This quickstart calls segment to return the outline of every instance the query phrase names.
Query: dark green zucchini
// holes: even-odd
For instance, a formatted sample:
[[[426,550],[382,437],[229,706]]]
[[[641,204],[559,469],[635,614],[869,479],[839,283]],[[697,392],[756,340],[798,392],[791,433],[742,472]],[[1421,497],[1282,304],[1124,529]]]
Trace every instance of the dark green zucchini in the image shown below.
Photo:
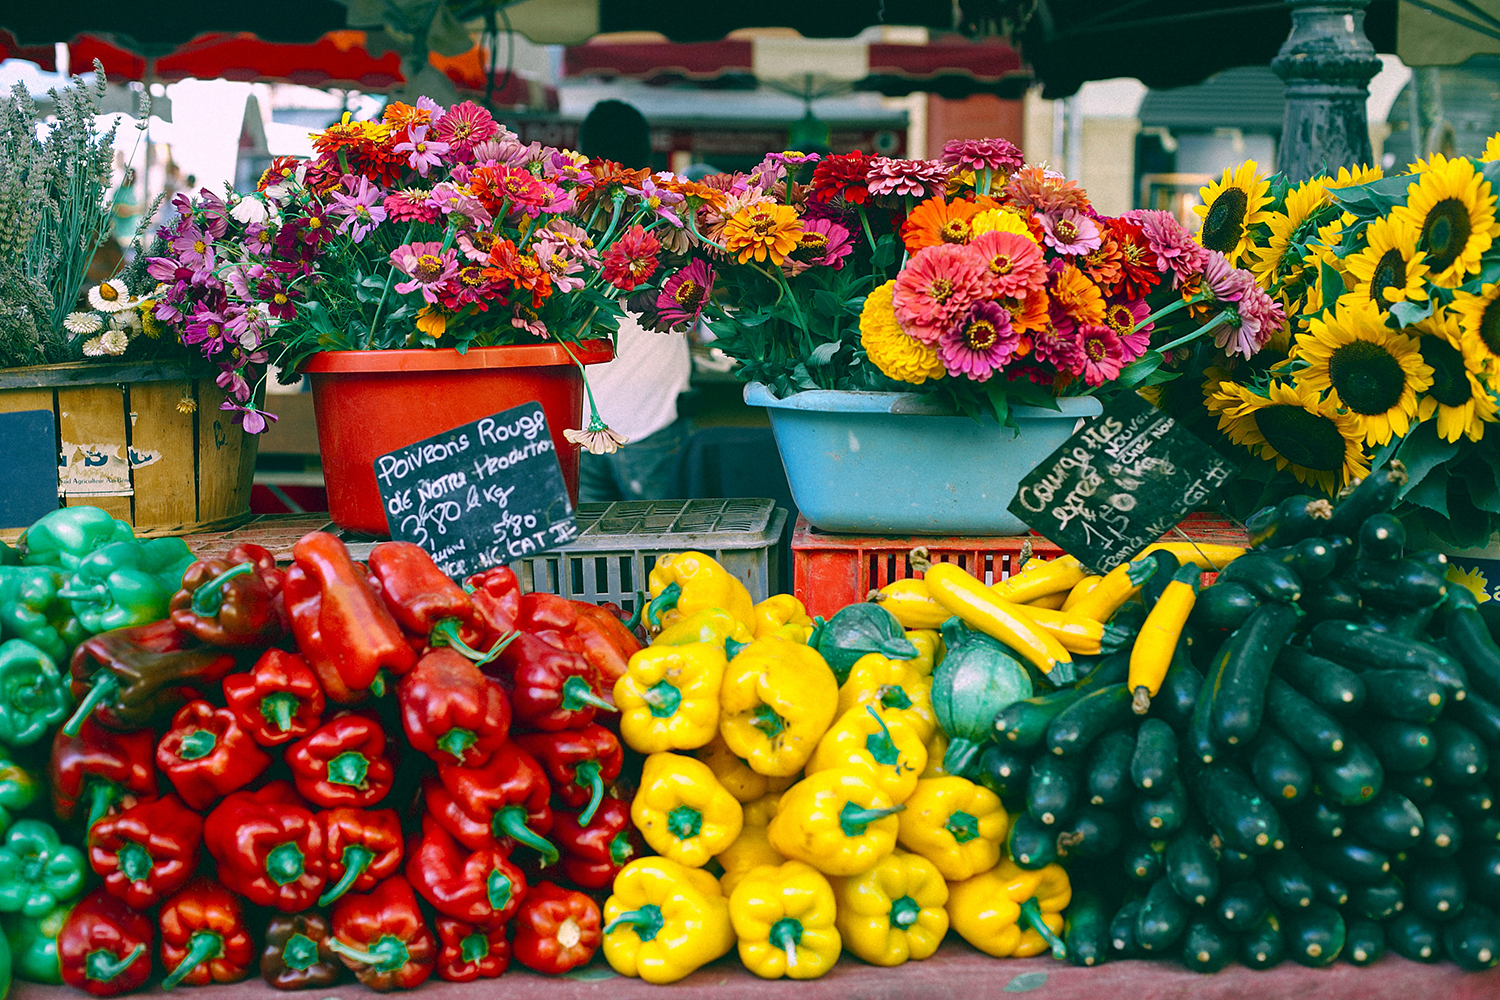
[[[1349,887],[1347,883],[1328,874],[1314,869],[1314,897],[1316,901],[1335,907],[1341,907],[1347,904],[1349,896]]]
[[[1082,697],[1059,713],[1047,728],[1046,747],[1053,754],[1061,756],[1082,754],[1096,737],[1127,722],[1133,717],[1131,692],[1125,683],[1101,687]]]
[[[1484,779],[1490,765],[1490,755],[1487,747],[1474,731],[1452,719],[1443,718],[1436,721],[1432,726],[1437,752],[1431,768],[1433,776],[1441,785],[1455,788],[1474,784]]]
[[[1241,626],[1261,603],[1261,599],[1243,584],[1216,580],[1213,585],[1202,590],[1198,596],[1189,617],[1189,623],[1196,628],[1207,631],[1232,631]]]
[[[1456,813],[1444,803],[1433,801],[1423,805],[1420,810],[1422,821],[1422,837],[1418,852],[1424,857],[1449,857],[1455,855],[1462,846],[1464,838],[1462,826]]]
[[[1141,603],[1133,600],[1126,603],[1116,610],[1110,619],[1109,624],[1118,630],[1133,637],[1137,634],[1148,613],[1148,609]]]
[[[1494,815],[1494,794],[1489,784],[1483,781],[1445,792],[1444,800],[1465,823],[1474,823]]]
[[[1500,704],[1500,651],[1475,604],[1473,596],[1466,588],[1456,586],[1451,588],[1443,604],[1445,641],[1463,665],[1479,693]]]
[[[1403,559],[1387,562],[1379,562],[1362,559],[1356,562],[1353,574],[1354,583],[1359,591],[1362,604],[1394,609],[1412,609],[1436,606],[1445,596],[1447,588],[1445,578],[1417,560]]]
[[[1139,726],[1130,766],[1131,777],[1136,787],[1148,791],[1164,787],[1177,777],[1177,735],[1168,724],[1158,719],[1146,719]]]
[[[1385,953],[1385,933],[1380,923],[1363,917],[1346,918],[1346,940],[1344,958],[1356,966],[1366,966],[1376,963]]]
[[[1448,707],[1448,714],[1457,721],[1467,726],[1477,733],[1487,745],[1500,745],[1500,705],[1470,690],[1465,699]]]
[[[1465,851],[1461,860],[1467,876],[1470,893],[1475,898],[1492,905],[1500,905],[1500,845],[1488,844],[1475,850]]]
[[[1425,770],[1415,772],[1391,774],[1387,779],[1387,785],[1399,792],[1418,805],[1431,801],[1437,791],[1437,786],[1430,772]]]
[[[1183,736],[1183,754],[1193,762],[1212,763],[1218,751],[1213,735],[1212,716],[1214,689],[1220,678],[1232,649],[1232,639],[1226,641],[1207,671]]]
[[[1342,806],[1358,806],[1367,802],[1382,790],[1384,783],[1384,772],[1380,760],[1364,740],[1354,736],[1340,754],[1331,760],[1313,761],[1314,788],[1320,795]]]
[[[1450,961],[1467,971],[1478,971],[1494,967],[1500,960],[1500,918],[1488,907],[1481,904],[1469,904],[1458,918],[1442,927],[1441,935],[1444,951]]]
[[[1225,645],[1231,648],[1213,696],[1213,728],[1216,739],[1230,745],[1248,742],[1258,731],[1265,707],[1267,682],[1270,678],[1272,665],[1297,626],[1298,611],[1287,604],[1271,603],[1258,608]]]
[[[1109,923],[1110,959],[1127,959],[1139,957],[1142,953],[1135,939],[1136,923],[1143,905],[1143,899],[1129,899],[1117,910]]]
[[[1325,711],[1342,716],[1347,716],[1357,713],[1364,703],[1366,695],[1364,683],[1356,672],[1315,655],[1304,647],[1286,646],[1278,654],[1274,667],[1276,674]]]
[[[1452,919],[1462,912],[1467,901],[1467,882],[1457,861],[1450,858],[1430,860],[1413,867],[1404,878],[1408,909],[1427,920],[1441,922]]]
[[[986,746],[977,760],[977,778],[979,783],[990,789],[1003,800],[1013,801],[1017,798],[1025,795],[1030,773],[1029,757],[1011,747],[993,743]]]
[[[1266,687],[1265,710],[1270,721],[1303,752],[1315,760],[1327,760],[1335,758],[1345,748],[1346,736],[1343,725],[1285,682],[1273,676]]]
[[[1391,871],[1390,857],[1388,853],[1354,841],[1346,836],[1336,841],[1308,846],[1303,853],[1310,864],[1352,884],[1367,885],[1378,881]]]
[[[1236,942],[1233,936],[1215,922],[1202,916],[1190,922],[1184,937],[1181,955],[1182,963],[1191,971],[1208,974],[1217,972],[1234,959]]]
[[[1165,721],[1177,731],[1181,732],[1187,730],[1203,681],[1202,674],[1193,666],[1189,652],[1181,642],[1174,651],[1172,661],[1158,692],[1151,700],[1150,714]]]
[[[1272,903],[1286,911],[1310,907],[1315,900],[1315,883],[1317,876],[1311,866],[1295,851],[1282,851],[1264,864],[1261,876],[1261,884]]]
[[[1387,789],[1375,796],[1367,805],[1351,812],[1352,833],[1372,845],[1391,851],[1403,851],[1412,849],[1420,842],[1423,832],[1423,815],[1415,805],[1398,792]]]
[[[1230,881],[1249,879],[1255,873],[1257,866],[1255,857],[1240,851],[1227,847],[1220,847],[1218,851],[1221,880]]]
[[[1335,574],[1341,574],[1350,569],[1357,555],[1357,544],[1349,535],[1329,533],[1322,536],[1334,553],[1336,561],[1334,570]]]
[[[1109,926],[1111,913],[1102,894],[1086,886],[1079,886],[1073,891],[1071,900],[1067,908],[1064,936],[1068,961],[1077,966],[1094,966],[1107,960],[1109,949]]]
[[[1333,619],[1354,619],[1362,608],[1359,592],[1352,579],[1339,576],[1331,576],[1317,582],[1304,591],[1297,603],[1310,622],[1316,622]]]
[[[1274,506],[1261,509],[1250,515],[1245,521],[1248,540],[1254,549],[1269,549],[1285,547],[1324,530],[1333,514],[1333,507],[1327,500],[1305,495],[1297,495],[1286,498]]]
[[[1007,841],[1008,852],[1019,868],[1030,870],[1041,869],[1057,860],[1056,829],[1039,822],[1027,812],[1022,812],[1013,817]]]
[[[1500,816],[1491,815],[1475,822],[1466,827],[1466,836],[1474,843],[1487,845],[1500,842]]]
[[[1410,960],[1431,963],[1441,961],[1442,953],[1439,931],[1436,925],[1410,912],[1405,912],[1392,919],[1386,927],[1386,943],[1390,950]]]
[[[1123,870],[1129,880],[1143,884],[1153,883],[1165,873],[1164,842],[1141,836],[1131,838],[1123,852]]]
[[[1137,916],[1135,927],[1135,942],[1145,952],[1159,955],[1168,949],[1182,937],[1191,918],[1190,906],[1178,896],[1166,879],[1161,879],[1151,887]]]
[[[1129,770],[1136,740],[1127,726],[1109,731],[1097,739],[1090,749],[1087,759],[1085,791],[1091,804],[1111,808],[1121,808],[1129,802],[1132,792]]]
[[[1336,553],[1326,540],[1318,537],[1311,537],[1302,540],[1289,547],[1266,553],[1294,571],[1304,585],[1304,594],[1308,587],[1329,576],[1334,570],[1337,560]]]
[[[1365,710],[1394,719],[1418,723],[1430,723],[1440,715],[1445,702],[1444,687],[1427,673],[1406,669],[1368,670],[1362,676],[1367,692]]]
[[[1431,729],[1427,726],[1416,723],[1382,720],[1370,720],[1363,725],[1363,733],[1389,772],[1409,773],[1421,771],[1431,764],[1438,750]]]
[[[1436,607],[1430,606],[1421,608],[1396,610],[1372,605],[1362,609],[1358,617],[1360,624],[1380,632],[1398,637],[1421,640],[1435,615]]]
[[[1302,965],[1316,968],[1328,966],[1337,960],[1345,945],[1346,929],[1342,916],[1331,906],[1316,902],[1311,906],[1285,915],[1284,930],[1288,957]]]
[[[1063,759],[1042,755],[1032,761],[1027,792],[1027,810],[1034,819],[1047,826],[1055,826],[1064,822],[1071,816],[1079,801],[1080,793],[1081,769],[1073,759]]]
[[[1358,538],[1358,558],[1362,560],[1373,560],[1387,561],[1400,559],[1406,542],[1406,530],[1401,521],[1393,514],[1387,512],[1371,516],[1360,526]]]
[[[1336,505],[1323,530],[1326,535],[1340,535],[1357,537],[1360,526],[1370,517],[1390,510],[1394,505],[1402,488],[1409,481],[1404,466],[1398,461],[1392,461],[1388,466],[1374,471],[1356,484]]]
[[[1077,691],[1065,688],[1012,703],[997,714],[995,721],[997,740],[1021,750],[1030,749],[1041,744],[1052,721],[1066,708],[1082,697]]]
[[[1352,622],[1342,621],[1323,621],[1312,628],[1310,635],[1313,651],[1360,672],[1385,669],[1410,669],[1424,671],[1442,683],[1450,700],[1462,700],[1467,675],[1457,658],[1418,640],[1381,633]]]
[[[1251,855],[1280,849],[1284,842],[1279,814],[1244,773],[1230,766],[1217,764],[1202,768],[1193,778],[1195,799],[1204,817],[1226,846]]]
[[[1097,806],[1085,804],[1079,807],[1057,835],[1058,857],[1087,860],[1100,859],[1113,854],[1119,847],[1122,836],[1122,825],[1114,812]]]
[[[1284,960],[1286,953],[1286,943],[1281,920],[1275,912],[1268,912],[1258,924],[1242,936],[1240,943],[1240,961],[1250,969],[1263,970],[1273,968]]]
[[[1172,840],[1165,853],[1166,876],[1173,889],[1186,901],[1198,906],[1206,906],[1218,896],[1220,878],[1214,851],[1195,831],[1185,831]]]
[[[1258,882],[1244,879],[1229,884],[1222,889],[1215,904],[1215,913],[1225,925],[1236,932],[1245,933],[1257,926],[1271,910],[1271,900]]]
[[[1264,601],[1282,603],[1296,602],[1304,592],[1302,582],[1295,571],[1272,556],[1262,553],[1249,553],[1234,560],[1216,576],[1215,586],[1221,581],[1238,583],[1244,586]]]
[[[1102,657],[1089,672],[1073,685],[1074,690],[1086,694],[1103,686],[1125,682],[1128,677],[1130,653],[1129,648],[1114,652]]]
[[[1375,882],[1363,885],[1351,885],[1349,905],[1351,911],[1371,920],[1384,922],[1403,910],[1405,905],[1405,889],[1402,880],[1394,875],[1388,875]]]
[[[1187,817],[1189,807],[1187,794],[1181,780],[1174,780],[1156,795],[1138,795],[1133,803],[1132,812],[1137,830],[1148,836],[1166,838],[1180,830]]]
[[[1139,595],[1141,606],[1149,612],[1155,605],[1161,594],[1181,567],[1181,563],[1173,553],[1163,549],[1159,549],[1144,557],[1155,562],[1155,568],[1150,577],[1140,588]]]
[[[1304,754],[1293,744],[1270,725],[1263,725],[1256,739],[1251,760],[1251,771],[1258,786],[1273,803],[1296,803],[1312,794],[1314,779],[1312,765]]]
[[[1423,564],[1440,576],[1446,577],[1450,565],[1450,561],[1445,553],[1434,549],[1426,549],[1408,553],[1407,557]]]
[[[1334,840],[1344,835],[1349,822],[1346,810],[1315,797],[1312,801],[1288,811],[1288,819],[1301,838],[1313,841],[1323,841]]]

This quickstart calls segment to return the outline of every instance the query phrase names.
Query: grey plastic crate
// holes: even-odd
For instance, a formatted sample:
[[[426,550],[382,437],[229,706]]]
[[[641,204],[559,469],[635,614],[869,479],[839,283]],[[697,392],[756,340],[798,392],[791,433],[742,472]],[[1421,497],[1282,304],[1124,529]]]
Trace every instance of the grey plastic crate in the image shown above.
[[[541,591],[590,602],[612,601],[628,611],[634,611],[638,592],[646,590],[649,574],[660,554],[693,549],[712,556],[745,584],[755,602],[767,598],[781,575],[780,541],[788,520],[786,512],[769,499],[736,499],[628,501],[605,504],[580,504],[576,514],[581,533],[566,548],[546,552],[511,564],[525,591]]]

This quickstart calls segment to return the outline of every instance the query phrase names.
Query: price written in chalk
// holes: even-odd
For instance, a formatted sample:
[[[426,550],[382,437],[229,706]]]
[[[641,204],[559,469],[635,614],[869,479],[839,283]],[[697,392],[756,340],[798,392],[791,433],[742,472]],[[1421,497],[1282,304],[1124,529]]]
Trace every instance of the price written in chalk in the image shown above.
[[[446,574],[456,579],[564,544],[576,537],[579,531],[541,405],[529,403],[452,429],[381,456],[373,463],[392,536],[424,547]]]

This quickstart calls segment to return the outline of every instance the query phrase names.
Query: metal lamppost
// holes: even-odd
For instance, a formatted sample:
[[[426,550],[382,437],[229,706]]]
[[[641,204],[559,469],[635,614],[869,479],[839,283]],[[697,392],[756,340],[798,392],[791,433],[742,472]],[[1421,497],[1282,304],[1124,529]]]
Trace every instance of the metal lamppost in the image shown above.
[[[1277,169],[1291,181],[1301,181],[1320,171],[1370,162],[1373,157],[1366,108],[1369,82],[1382,66],[1364,30],[1365,8],[1370,0],[1286,0],[1292,15],[1292,31],[1270,66],[1286,83],[1285,117],[1277,159]]]

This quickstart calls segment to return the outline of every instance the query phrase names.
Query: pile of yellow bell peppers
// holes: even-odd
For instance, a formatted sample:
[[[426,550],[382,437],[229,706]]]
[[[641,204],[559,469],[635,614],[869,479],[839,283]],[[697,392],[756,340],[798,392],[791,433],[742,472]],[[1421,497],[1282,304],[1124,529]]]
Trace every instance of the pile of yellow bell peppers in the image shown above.
[[[646,758],[631,817],[656,856],[637,859],[620,871],[604,910],[603,952],[615,971],[657,983],[672,983],[736,947],[745,968],[764,978],[816,979],[834,966],[843,950],[875,965],[890,966],[932,955],[950,928],[976,947],[996,957],[1057,953],[1070,889],[1061,866],[1023,872],[1004,855],[1009,818],[994,792],[941,769],[946,743],[933,714],[930,677],[943,655],[935,625],[950,616],[896,614],[919,655],[902,660],[871,653],[856,661],[843,685],[809,641],[816,626],[797,599],[783,594],[754,605],[745,586],[706,555],[686,551],[660,559],[649,578],[652,644],[634,655],[614,689],[623,740]]]

